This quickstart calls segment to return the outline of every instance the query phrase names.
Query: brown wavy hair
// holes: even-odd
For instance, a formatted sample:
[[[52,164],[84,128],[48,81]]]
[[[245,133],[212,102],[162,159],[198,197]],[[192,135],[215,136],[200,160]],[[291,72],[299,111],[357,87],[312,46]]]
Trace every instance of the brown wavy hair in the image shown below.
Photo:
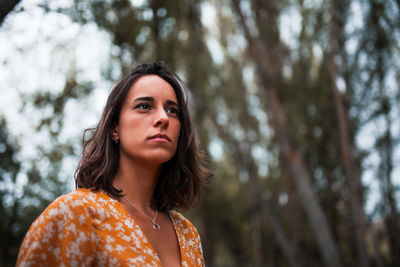
[[[152,207],[160,211],[167,211],[173,209],[187,209],[199,195],[204,180],[212,174],[205,166],[206,160],[204,153],[199,149],[194,128],[187,106],[187,92],[182,80],[162,63],[140,64],[115,85],[108,97],[101,119],[96,127],[85,130],[83,136],[83,154],[75,173],[76,188],[87,188],[95,191],[102,190],[118,200],[123,196],[122,191],[117,189],[113,185],[113,180],[119,167],[119,145],[112,140],[111,133],[113,128],[118,122],[122,105],[131,87],[140,77],[153,74],[157,75],[169,83],[175,91],[179,107],[179,118],[181,126],[177,150],[174,156],[167,162],[163,164],[159,177],[156,184],[151,203]],[[91,137],[86,140],[87,132],[93,133]]]

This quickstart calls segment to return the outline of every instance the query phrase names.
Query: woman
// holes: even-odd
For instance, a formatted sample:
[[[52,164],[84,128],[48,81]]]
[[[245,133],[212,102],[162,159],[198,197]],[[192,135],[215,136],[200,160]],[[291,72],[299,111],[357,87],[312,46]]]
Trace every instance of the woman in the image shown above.
[[[35,220],[22,243],[17,263],[20,266],[204,266],[204,260],[198,232],[190,222],[174,209],[187,209],[199,194],[202,181],[208,174],[208,170],[203,167],[204,158],[197,148],[194,130],[187,107],[185,89],[181,79],[160,64],[154,63],[140,65],[134,69],[115,86],[109,96],[102,117],[91,138],[84,143],[83,155],[75,174],[77,190],[58,198]]]

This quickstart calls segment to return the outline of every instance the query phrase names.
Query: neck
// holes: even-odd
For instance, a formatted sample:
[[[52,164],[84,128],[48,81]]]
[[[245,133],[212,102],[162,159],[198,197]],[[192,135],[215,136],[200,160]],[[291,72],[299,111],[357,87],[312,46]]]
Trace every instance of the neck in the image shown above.
[[[120,158],[119,167],[117,173],[114,178],[113,185],[118,189],[122,190],[122,192],[125,196],[130,202],[134,203],[135,206],[143,211],[147,211],[151,210],[151,202],[154,190],[161,167],[160,165],[157,166],[153,165],[143,164],[143,162],[136,162],[122,157]]]

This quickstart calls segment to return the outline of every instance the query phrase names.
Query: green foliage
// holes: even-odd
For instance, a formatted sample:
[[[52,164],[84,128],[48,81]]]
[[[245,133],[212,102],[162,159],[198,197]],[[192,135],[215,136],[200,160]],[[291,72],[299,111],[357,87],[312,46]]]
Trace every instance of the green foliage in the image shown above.
[[[21,166],[20,162],[17,160],[18,146],[12,138],[8,134],[6,122],[3,116],[0,121],[0,150],[1,148],[0,160],[0,215],[2,219],[0,222],[0,260],[6,265],[10,265],[14,259],[19,245],[19,240],[15,243],[15,236],[22,233],[18,233],[19,222],[17,220],[17,216],[18,203],[16,200],[15,192],[13,192],[13,188],[16,182],[17,176],[20,170]]]
[[[28,228],[32,222],[49,202],[40,199],[40,194],[34,193],[30,190],[42,179],[30,171],[24,175],[21,161],[19,157],[20,148],[16,140],[9,135],[5,119],[3,116],[0,120],[0,147],[1,151],[0,158],[0,215],[2,219],[0,221],[0,262],[2,266],[14,266],[20,244]],[[25,175],[28,176],[29,184],[22,186],[21,181]]]

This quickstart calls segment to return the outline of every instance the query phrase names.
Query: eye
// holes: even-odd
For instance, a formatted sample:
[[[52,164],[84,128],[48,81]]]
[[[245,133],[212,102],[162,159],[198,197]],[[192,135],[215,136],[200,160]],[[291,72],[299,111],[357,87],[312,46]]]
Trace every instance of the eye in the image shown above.
[[[150,104],[146,103],[138,103],[140,104],[136,105],[134,109],[136,109],[140,111],[147,111],[152,109],[152,106]]]
[[[178,114],[179,112],[177,108],[173,107],[168,107],[165,109],[167,114],[174,116],[178,116]]]

